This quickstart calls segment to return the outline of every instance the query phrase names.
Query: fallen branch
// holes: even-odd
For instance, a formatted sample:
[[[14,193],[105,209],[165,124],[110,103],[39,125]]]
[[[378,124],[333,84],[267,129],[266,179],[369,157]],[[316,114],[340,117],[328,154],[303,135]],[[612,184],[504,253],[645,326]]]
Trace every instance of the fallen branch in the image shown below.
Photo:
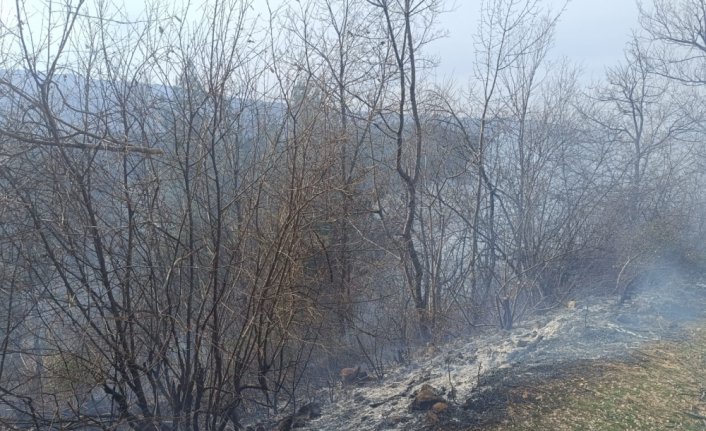
[[[369,407],[374,408],[376,408],[383,405],[388,402],[400,397],[402,396],[400,395],[394,395],[392,396],[387,398],[383,400],[376,402],[370,404]]]
[[[706,416],[705,416],[690,412],[681,412],[684,414],[690,417],[695,419],[702,420],[706,421]]]

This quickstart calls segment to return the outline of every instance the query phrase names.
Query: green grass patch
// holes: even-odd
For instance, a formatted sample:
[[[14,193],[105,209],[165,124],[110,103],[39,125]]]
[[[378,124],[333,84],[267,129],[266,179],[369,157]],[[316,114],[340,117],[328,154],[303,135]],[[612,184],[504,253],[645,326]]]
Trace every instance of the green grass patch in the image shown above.
[[[632,360],[617,362],[590,364],[591,369],[577,370],[559,379],[542,382],[532,386],[524,385],[512,389],[509,397],[510,401],[507,412],[501,423],[484,429],[498,431],[529,430],[688,430],[706,430],[706,330],[697,328],[689,331],[689,337],[684,341],[654,343],[632,353]]]

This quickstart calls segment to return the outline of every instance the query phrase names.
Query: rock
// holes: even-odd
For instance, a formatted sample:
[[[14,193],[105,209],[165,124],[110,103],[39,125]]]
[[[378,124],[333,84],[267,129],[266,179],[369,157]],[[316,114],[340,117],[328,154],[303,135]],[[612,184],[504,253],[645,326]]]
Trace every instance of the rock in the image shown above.
[[[412,402],[409,406],[410,410],[417,411],[424,411],[429,410],[437,403],[447,403],[437,392],[431,385],[425,384],[416,394]]]
[[[394,425],[398,424],[403,422],[403,417],[399,415],[393,415],[387,418],[386,419],[386,423],[388,423]]]
[[[428,413],[427,411],[426,419],[429,424],[436,424],[439,422],[439,418],[437,414],[431,411],[429,411]]]
[[[299,418],[313,419],[317,418],[321,416],[321,405],[316,402],[312,402],[303,406],[297,411],[296,416]]]
[[[517,341],[517,346],[521,348],[527,347],[538,343],[543,339],[543,335],[538,335],[536,331],[531,334],[528,334],[524,336],[529,338],[527,338],[521,339]]]
[[[366,372],[361,370],[361,366],[358,366],[354,368],[343,368],[340,372],[341,380],[344,386],[347,385],[363,383],[371,379]]]
[[[339,374],[342,381],[344,385],[354,383],[357,377],[360,372],[360,366],[353,368],[343,368]]]
[[[289,415],[278,421],[277,426],[277,431],[290,431],[293,427],[294,417],[293,415]]]
[[[439,414],[447,410],[449,406],[448,405],[447,403],[443,402],[436,402],[432,407],[432,412],[433,412],[438,415]]]
[[[305,427],[307,421],[321,416],[321,405],[315,402],[311,402],[303,406],[294,414],[285,417],[278,422],[276,430],[279,431],[291,431],[292,429]]]

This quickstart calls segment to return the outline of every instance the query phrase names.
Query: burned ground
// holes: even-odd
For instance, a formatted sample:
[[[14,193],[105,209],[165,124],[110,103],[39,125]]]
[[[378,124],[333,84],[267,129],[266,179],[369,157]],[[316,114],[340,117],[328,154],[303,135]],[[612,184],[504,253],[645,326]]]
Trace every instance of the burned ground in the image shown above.
[[[451,409],[435,424],[429,424],[423,427],[429,430],[482,430],[491,425],[499,424],[508,420],[508,409],[519,404],[539,402],[544,398],[542,386],[550,386],[556,382],[575,378],[593,379],[601,376],[606,368],[597,360],[592,361],[571,361],[525,367],[520,366],[504,368],[490,372],[484,375],[478,385],[464,403]]]
[[[520,406],[560,400],[552,391],[569,391],[571,396],[581,396],[583,382],[603,381],[606,373],[640,366],[644,349],[662,343],[679,343],[691,336],[695,323],[704,320],[706,307],[706,285],[684,281],[665,284],[662,288],[639,291],[622,303],[613,296],[596,296],[577,299],[575,308],[560,308],[526,320],[523,324],[510,331],[497,330],[478,335],[469,340],[460,339],[439,347],[433,353],[419,354],[413,363],[404,367],[390,368],[383,382],[354,388],[346,388],[328,396],[334,400],[323,407],[322,417],[311,421],[305,429],[316,430],[466,430],[487,428],[512,421],[510,414]],[[414,394],[424,385],[433,386],[448,402],[448,407],[440,414],[411,411],[409,406]]]

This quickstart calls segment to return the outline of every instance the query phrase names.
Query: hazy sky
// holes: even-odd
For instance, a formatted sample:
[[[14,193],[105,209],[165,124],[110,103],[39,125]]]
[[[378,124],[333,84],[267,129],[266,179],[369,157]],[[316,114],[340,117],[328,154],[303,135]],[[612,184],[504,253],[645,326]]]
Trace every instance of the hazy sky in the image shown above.
[[[601,78],[605,67],[613,65],[622,60],[625,43],[630,39],[631,31],[637,27],[637,7],[634,0],[571,0],[561,18],[556,31],[554,47],[551,54],[553,58],[566,57],[576,64],[582,66],[587,79],[593,78]],[[469,76],[472,70],[473,54],[469,46],[472,34],[476,33],[480,0],[456,0],[456,10],[442,17],[441,24],[449,30],[449,37],[436,42],[434,47],[441,59],[441,74],[459,79]],[[546,3],[558,8],[565,2],[560,0],[551,0]]]
[[[635,0],[570,0],[557,28],[554,47],[551,53],[552,58],[566,57],[575,64],[582,66],[586,79],[601,78],[605,67],[614,65],[621,60],[625,43],[629,40],[631,32],[637,25],[637,8]],[[429,48],[431,54],[437,55],[441,62],[437,75],[438,80],[452,77],[456,80],[465,80],[471,75],[474,59],[472,41],[472,35],[477,31],[480,0],[446,0],[449,6],[456,5],[454,10],[441,16],[439,25],[448,31],[448,37],[434,42]],[[130,15],[137,16],[144,9],[145,0],[117,0],[118,4],[123,2]],[[15,4],[10,0],[0,0],[1,17],[9,17]],[[254,0],[255,10],[262,13],[266,11],[266,0]],[[558,9],[563,4],[564,0],[544,0]],[[28,0],[29,4],[41,8],[43,0]],[[291,0],[269,0],[274,4]],[[201,0],[192,0],[195,5]]]

